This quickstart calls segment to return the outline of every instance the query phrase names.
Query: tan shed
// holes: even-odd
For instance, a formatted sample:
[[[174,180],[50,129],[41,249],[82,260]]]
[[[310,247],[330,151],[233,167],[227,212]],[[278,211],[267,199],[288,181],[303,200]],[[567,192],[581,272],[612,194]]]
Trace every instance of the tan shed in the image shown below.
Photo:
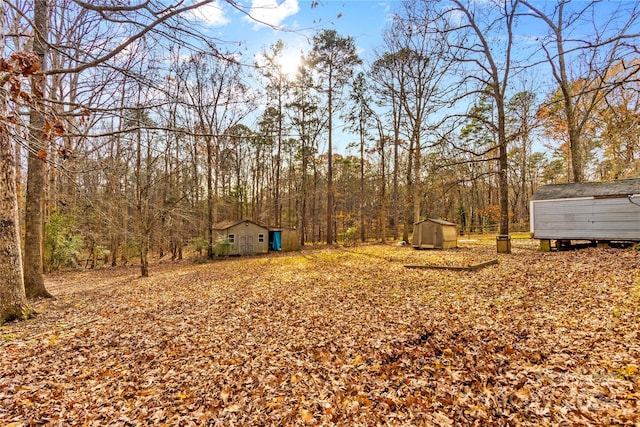
[[[297,230],[292,228],[287,228],[282,230],[282,251],[296,251],[300,250],[299,234]]]
[[[457,235],[456,224],[447,221],[430,218],[419,222],[414,223],[414,227],[412,237],[412,246],[416,249],[448,249],[457,247]]]
[[[300,250],[299,237],[297,230],[292,228],[274,228],[269,228],[269,249],[275,251],[282,251],[284,252]]]
[[[250,255],[267,253],[269,248],[268,243],[269,232],[267,228],[260,225],[249,220],[242,220],[234,222],[225,222],[217,224],[214,228],[214,241],[217,242],[221,241],[228,242],[228,255]]]

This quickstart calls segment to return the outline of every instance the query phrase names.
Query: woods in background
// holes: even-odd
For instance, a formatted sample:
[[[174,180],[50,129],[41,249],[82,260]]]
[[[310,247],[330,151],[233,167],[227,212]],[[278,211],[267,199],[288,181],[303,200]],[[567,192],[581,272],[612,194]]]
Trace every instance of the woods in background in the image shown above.
[[[3,27],[1,160],[3,167],[0,188],[3,203],[2,247],[15,246],[15,216],[4,204],[19,212],[25,242],[24,277],[29,295],[46,295],[40,274],[72,263],[88,266],[141,262],[143,276],[148,274],[148,253],[180,259],[185,244],[214,256],[213,224],[223,220],[249,219],[262,224],[298,228],[301,243],[334,242],[355,228],[360,240],[407,239],[413,223],[428,216],[457,222],[463,233],[525,231],[531,193],[542,183],[612,179],[640,175],[640,111],[638,3],[620,2],[614,14],[598,15],[600,3],[506,1],[485,3],[454,1],[407,2],[396,12],[374,57],[359,58],[353,37],[319,29],[294,75],[283,71],[283,41],[267,47],[254,58],[243,57],[230,43],[210,37],[205,27],[186,12],[210,2],[168,6],[158,3],[104,6],[68,0],[26,2],[14,0],[2,4]],[[518,34],[519,29],[534,22],[546,31],[534,40]],[[21,262],[2,255],[3,267],[15,272]],[[241,3],[228,1],[228,5],[243,11]]]

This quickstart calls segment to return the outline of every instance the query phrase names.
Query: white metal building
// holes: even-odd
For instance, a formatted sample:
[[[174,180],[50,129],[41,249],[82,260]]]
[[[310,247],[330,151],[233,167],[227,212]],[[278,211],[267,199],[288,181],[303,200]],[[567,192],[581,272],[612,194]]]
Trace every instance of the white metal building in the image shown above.
[[[530,203],[530,229],[533,237],[542,240],[587,240],[601,242],[624,241],[640,241],[640,178],[634,178],[603,182],[557,184],[541,186],[534,194]]]

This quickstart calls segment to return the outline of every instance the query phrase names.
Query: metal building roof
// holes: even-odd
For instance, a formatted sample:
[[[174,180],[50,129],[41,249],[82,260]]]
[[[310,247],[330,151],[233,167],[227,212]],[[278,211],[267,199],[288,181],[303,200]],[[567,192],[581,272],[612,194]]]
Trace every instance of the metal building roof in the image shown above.
[[[636,194],[640,194],[640,178],[630,178],[604,182],[575,183],[557,184],[553,184],[541,186],[533,195],[531,200],[568,199],[586,197],[623,197]]]

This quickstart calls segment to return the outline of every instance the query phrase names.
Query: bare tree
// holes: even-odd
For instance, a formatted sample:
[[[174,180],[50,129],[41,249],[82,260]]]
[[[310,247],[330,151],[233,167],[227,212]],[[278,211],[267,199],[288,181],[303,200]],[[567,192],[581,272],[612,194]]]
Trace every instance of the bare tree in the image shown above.
[[[280,195],[281,189],[280,179],[283,136],[285,123],[284,122],[285,117],[284,108],[289,87],[289,82],[282,68],[282,55],[285,44],[280,40],[270,47],[270,52],[263,52],[264,63],[260,67],[260,71],[267,83],[265,87],[268,99],[274,103],[275,113],[273,119],[275,119],[276,141],[275,174],[273,210],[274,224],[277,228],[281,225],[282,215],[282,204]]]
[[[33,17],[34,32],[33,51],[38,58],[41,73],[31,77],[32,102],[30,106],[29,146],[26,199],[24,275],[26,293],[28,297],[52,297],[45,287],[43,276],[43,242],[44,212],[45,166],[48,148],[45,127],[45,107],[44,102],[46,86],[45,74],[47,70],[48,30],[48,0],[36,0],[34,4]]]
[[[509,235],[509,200],[508,175],[508,138],[506,124],[506,97],[512,69],[513,30],[515,22],[518,0],[502,0],[494,2],[478,3],[470,1],[453,0],[445,4],[430,2],[433,9],[442,11],[437,22],[437,30],[451,46],[450,52],[453,56],[453,60],[459,64],[461,73],[460,92],[455,101],[468,102],[469,97],[488,96],[493,100],[495,111],[495,119],[485,120],[480,116],[471,116],[472,119],[483,120],[485,125],[492,129],[496,136],[498,185],[500,214],[499,234],[505,236]],[[497,34],[501,35],[497,38],[488,38]]]
[[[19,232],[20,228],[15,174],[16,168],[15,152],[6,120],[8,109],[9,92],[6,87],[12,80],[15,86],[17,76],[9,70],[0,71],[0,132],[0,294],[0,324],[9,319],[25,317],[30,312],[27,305],[22,268],[22,257]],[[4,29],[6,10],[6,2],[0,5],[0,51],[4,52]]]
[[[640,73],[640,66],[630,63],[624,74],[615,81],[609,80],[610,70],[621,62],[625,63],[630,55],[637,54],[640,35],[637,29],[637,24],[640,18],[640,5],[636,2],[620,2],[617,9],[612,14],[610,2],[606,4],[607,10],[600,9],[602,1],[578,2],[562,1],[539,4],[526,0],[520,2],[529,10],[526,14],[539,19],[546,24],[549,29],[548,35],[540,39],[540,47],[544,53],[554,79],[560,92],[571,156],[571,169],[573,182],[582,182],[585,178],[586,157],[590,148],[583,139],[583,133],[596,108],[609,93],[625,81],[637,80]]]
[[[169,4],[165,2],[143,1],[125,5],[115,4],[98,4],[77,0],[74,4],[83,9],[85,15],[100,19],[98,27],[102,33],[111,23],[119,32],[119,37],[113,37],[96,49],[87,46],[84,42],[90,38],[83,39],[83,44],[55,45],[57,52],[68,52],[68,57],[77,58],[83,56],[75,54],[81,49],[87,56],[69,67],[46,69],[45,54],[48,45],[47,0],[39,0],[34,4],[36,11],[33,19],[26,17],[28,11],[20,0],[3,2],[3,11],[2,18],[6,17],[6,8],[11,9],[13,15],[24,20],[32,29],[35,36],[33,46],[35,53],[41,55],[40,62],[32,61],[30,67],[17,74],[33,75],[31,86],[34,102],[26,106],[35,109],[40,104],[40,110],[35,113],[43,113],[50,118],[51,112],[44,97],[44,75],[55,75],[61,73],[78,73],[101,66],[117,68],[113,61],[132,44],[149,34],[156,32],[163,27],[172,31],[161,32],[163,37],[175,37],[187,30],[192,38],[215,50],[214,42],[202,36],[198,38],[198,32],[192,28],[178,25],[177,21],[180,15],[212,2],[208,0],[186,4],[181,1]],[[41,155],[37,159],[41,162],[47,151],[42,149],[47,138],[42,138],[43,134],[48,135],[48,127],[57,133],[60,129],[54,121],[44,121],[35,114],[32,121],[33,137],[39,139],[39,144],[31,146],[31,151]],[[1,187],[9,193],[15,192],[15,179],[17,166],[13,155],[2,160],[8,169],[4,175],[0,176],[1,180],[12,179],[11,183],[3,181]],[[13,240],[7,244],[13,248],[20,248],[19,224],[9,220],[6,224],[6,237]],[[3,289],[18,289],[24,286],[24,275],[7,274]],[[28,266],[34,271],[36,285],[42,282],[42,263],[34,250],[33,263]],[[10,216],[18,210],[17,199],[10,197],[6,199],[7,205],[3,212],[8,212]],[[37,244],[38,237],[42,234],[37,225],[29,228],[35,231],[36,238],[28,240]],[[43,211],[42,198],[41,202],[33,207],[36,216]],[[3,87],[16,73],[8,73],[1,82]],[[235,1],[227,0],[227,4],[244,11]],[[22,48],[28,47],[28,43],[17,42],[12,46]],[[15,259],[3,260],[14,266],[20,264]],[[40,217],[33,220],[41,225],[43,218],[41,213]],[[39,292],[43,296],[46,290],[42,287]],[[126,74],[127,70],[117,69]],[[15,49],[15,56],[20,53]],[[6,143],[12,145],[13,140]],[[121,37],[127,32],[127,36]]]
[[[371,68],[370,75],[381,106],[388,108],[388,116],[392,130],[393,155],[392,196],[392,226],[393,238],[397,239],[399,235],[400,211],[400,189],[399,185],[400,165],[401,127],[403,120],[403,110],[401,106],[401,101],[405,96],[405,71],[394,52],[383,52],[374,62]],[[393,32],[391,31],[385,35],[386,44],[393,45]],[[409,231],[406,227],[402,238],[407,241]],[[382,119],[379,119],[378,128],[382,128]]]
[[[598,168],[600,179],[613,179],[640,176],[640,122],[638,118],[640,111],[640,79],[633,81],[622,82],[610,93],[599,107],[594,118],[598,124],[598,132],[601,142],[601,152],[604,156],[600,161]],[[621,63],[611,71],[611,81],[617,81],[620,74],[624,77],[630,64],[626,61]],[[640,57],[629,61],[633,64],[640,67]]]
[[[350,98],[352,105],[346,116],[347,121],[351,124],[352,129],[357,133],[359,140],[360,168],[359,204],[358,208],[359,212],[359,230],[361,243],[366,241],[365,216],[365,204],[367,200],[367,196],[365,193],[365,155],[366,143],[369,138],[369,128],[373,123],[374,114],[371,105],[372,101],[364,73],[361,72],[356,75],[352,84],[352,89],[350,94]]]
[[[350,37],[342,37],[334,30],[324,30],[314,36],[312,49],[309,56],[309,60],[323,82],[323,87],[327,97],[327,120],[328,142],[327,165],[327,225],[326,242],[331,245],[334,240],[334,202],[335,190],[333,186],[333,120],[334,108],[339,104],[341,91],[353,73],[353,67],[361,63],[357,55],[354,38]]]
[[[320,134],[324,129],[324,123],[321,118],[325,113],[318,107],[319,101],[308,65],[304,62],[298,70],[296,77],[292,83],[292,100],[287,106],[292,126],[297,132],[299,136],[300,147],[298,151],[300,159],[300,182],[297,194],[297,208],[299,245],[303,246],[310,232],[308,224],[309,198],[311,192],[309,188],[309,168],[318,150],[317,146]],[[313,226],[310,231],[313,233]]]
[[[403,240],[408,240],[408,234],[412,224],[421,218],[424,193],[422,182],[425,169],[422,163],[425,150],[428,149],[427,139],[432,136],[439,120],[431,117],[444,106],[443,102],[449,89],[445,81],[453,63],[448,52],[450,48],[446,43],[446,38],[436,36],[432,33],[434,16],[430,3],[405,2],[404,7],[404,17],[395,17],[392,27],[385,33],[385,53],[374,62],[372,74],[379,88],[394,110],[392,114],[396,151],[399,144],[400,135],[404,135],[408,141],[408,151],[407,164],[405,169],[407,198],[405,205]],[[400,165],[395,164],[395,176]],[[437,142],[432,140],[431,146]],[[397,152],[393,157],[398,158]]]
[[[512,210],[517,221],[522,223],[528,221],[529,209],[529,200],[534,188],[529,187],[528,173],[534,139],[534,133],[539,124],[535,114],[537,105],[535,92],[528,90],[522,90],[511,97],[506,105],[507,113],[507,127],[512,138],[514,147],[510,151],[510,160],[513,165],[513,175],[518,180],[511,186],[514,197]]]
[[[255,107],[253,96],[243,79],[242,67],[236,62],[203,53],[199,53],[191,58],[182,71],[179,78],[192,81],[194,83],[184,85],[185,91],[185,96],[183,100],[185,108],[194,114],[197,120],[196,131],[204,142],[205,150],[205,165],[207,188],[207,237],[209,244],[208,256],[213,258],[213,226],[218,221],[217,208],[217,199],[222,169],[224,152],[222,145],[229,130],[249,114]]]

